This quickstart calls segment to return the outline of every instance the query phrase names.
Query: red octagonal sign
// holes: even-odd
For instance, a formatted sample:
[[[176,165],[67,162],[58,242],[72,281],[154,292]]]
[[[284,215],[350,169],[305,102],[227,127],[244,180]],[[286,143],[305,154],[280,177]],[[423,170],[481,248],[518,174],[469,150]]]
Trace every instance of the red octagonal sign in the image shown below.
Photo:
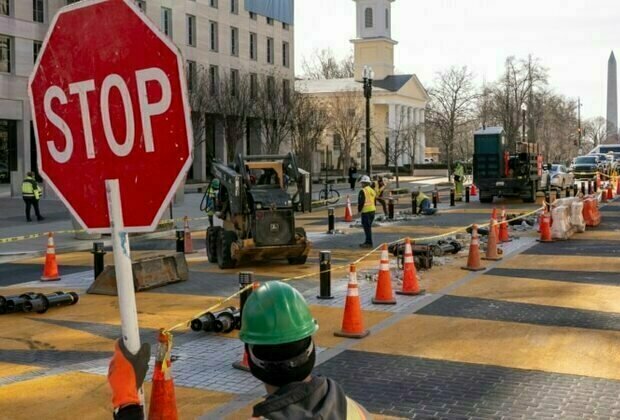
[[[29,91],[33,112],[40,171],[82,225],[90,231],[108,232],[110,227],[105,180],[118,180],[125,231],[153,231],[191,164],[192,134],[182,56],[172,42],[159,31],[131,0],[85,0],[63,8],[52,22],[30,80]]]

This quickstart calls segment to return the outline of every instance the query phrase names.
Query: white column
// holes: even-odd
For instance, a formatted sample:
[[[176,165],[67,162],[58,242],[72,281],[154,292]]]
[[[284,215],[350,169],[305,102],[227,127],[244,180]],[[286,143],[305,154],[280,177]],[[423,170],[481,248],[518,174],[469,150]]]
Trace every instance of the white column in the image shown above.
[[[407,129],[410,131],[414,123],[413,108],[409,106],[408,108],[407,106]],[[406,162],[404,163],[410,164],[412,163],[410,157],[410,153],[408,153],[406,157]]]
[[[421,127],[420,131],[419,132],[419,158],[421,163],[425,162],[424,161],[425,155],[426,142],[425,137],[425,130]],[[418,112],[419,114],[419,124],[423,124],[425,121],[425,112],[424,108],[419,108]]]

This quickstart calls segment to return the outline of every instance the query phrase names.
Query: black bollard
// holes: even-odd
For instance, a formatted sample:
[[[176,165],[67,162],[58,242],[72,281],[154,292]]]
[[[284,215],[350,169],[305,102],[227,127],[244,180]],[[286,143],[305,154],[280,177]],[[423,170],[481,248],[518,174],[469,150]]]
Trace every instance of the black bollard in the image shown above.
[[[453,207],[455,206],[455,191],[454,189],[450,189],[450,206]]]
[[[176,252],[179,252],[184,253],[185,247],[184,243],[185,239],[185,235],[184,230],[176,230]]]
[[[333,207],[329,207],[328,210],[328,233],[332,233],[333,234],[335,230],[335,224],[334,209]]]
[[[435,190],[432,194],[432,198],[433,206],[434,209],[437,209],[438,196],[438,192],[436,191]]]
[[[588,181],[588,195],[594,194],[593,193],[593,188],[592,181]]]
[[[581,185],[581,191],[582,195],[586,196],[586,186],[584,182],[582,180]]]
[[[389,220],[393,220],[394,218],[394,200],[391,196],[389,199],[388,197],[388,218]]]
[[[413,192],[411,196],[412,204],[412,214],[415,215],[418,213],[417,202],[417,198],[419,194],[419,192]]]
[[[316,298],[325,300],[334,298],[331,294],[331,251],[320,251],[319,257],[320,265],[320,294]]]
[[[93,255],[94,278],[96,279],[101,273],[104,269],[104,257],[106,253],[104,249],[104,242],[94,242],[91,252]]]
[[[598,192],[598,183],[599,182],[595,181],[591,184],[593,184],[593,191],[594,193]]]
[[[544,195],[546,210],[548,213],[550,210],[550,193],[549,191],[545,191]]]
[[[466,203],[470,203],[470,188],[468,185],[465,189],[465,201]]]
[[[239,286],[240,290],[244,289],[248,286],[252,285],[254,281],[254,272],[239,272]],[[241,328],[241,318],[245,304],[247,300],[251,294],[253,289],[251,287],[241,292],[240,297],[240,316],[238,324],[236,326],[237,330]]]

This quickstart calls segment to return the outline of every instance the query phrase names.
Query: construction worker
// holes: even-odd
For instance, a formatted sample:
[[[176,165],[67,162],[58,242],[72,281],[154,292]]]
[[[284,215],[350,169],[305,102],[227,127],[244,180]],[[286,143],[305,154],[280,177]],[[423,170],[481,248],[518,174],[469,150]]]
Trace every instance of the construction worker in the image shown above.
[[[44,217],[40,213],[39,205],[39,201],[41,197],[42,191],[35,178],[33,172],[28,172],[22,183],[22,196],[25,203],[25,207],[26,217],[27,222],[31,222],[31,207],[33,207],[38,221],[44,220]]]
[[[454,171],[455,193],[455,199],[460,202],[463,198],[462,196],[463,194],[463,188],[465,173],[464,168],[461,162],[457,160]]]
[[[365,248],[373,248],[372,231],[372,224],[374,221],[376,210],[376,191],[371,186],[371,180],[367,175],[363,175],[360,181],[362,188],[358,196],[358,212],[361,213],[362,224],[365,235],[365,242],[359,246]]]
[[[437,209],[433,208],[430,198],[420,190],[419,190],[417,194],[416,201],[416,207],[418,210],[418,214],[430,215],[434,215],[437,211]]]
[[[337,383],[329,378],[312,375],[316,356],[316,351],[312,336],[318,329],[318,325],[302,295],[290,285],[276,281],[266,283],[253,292],[247,300],[243,310],[242,325],[239,338],[244,342],[252,375],[264,383],[268,395],[266,399],[253,407],[253,417],[278,420],[290,419],[363,420],[372,418],[361,405],[348,397]],[[143,420],[143,411],[138,393],[146,375],[150,353],[150,346],[144,343],[136,356],[129,353],[120,339],[115,345],[115,352],[109,367],[108,381],[112,389],[112,398],[115,409],[114,418],[120,420]]]
[[[383,177],[379,176],[375,178],[373,185],[373,189],[374,187],[377,196],[376,201],[381,204],[383,211],[384,215],[387,215],[388,211],[387,210],[387,206],[385,198],[383,198],[385,189],[386,187],[386,183],[383,178]]]
[[[241,328],[239,338],[244,342],[251,374],[264,383],[268,395],[266,399],[253,407],[253,418],[279,419],[338,419],[357,420],[368,419],[369,415],[361,405],[346,396],[341,387],[333,380],[325,377],[311,375],[315,364],[316,350],[312,336],[318,329],[318,325],[302,295],[290,285],[276,281],[270,281],[261,286],[250,295],[243,309]]]
[[[214,227],[214,217],[216,210],[216,203],[219,195],[220,185],[220,179],[216,178],[212,180],[205,194],[206,200],[206,210],[208,217],[210,227]]]

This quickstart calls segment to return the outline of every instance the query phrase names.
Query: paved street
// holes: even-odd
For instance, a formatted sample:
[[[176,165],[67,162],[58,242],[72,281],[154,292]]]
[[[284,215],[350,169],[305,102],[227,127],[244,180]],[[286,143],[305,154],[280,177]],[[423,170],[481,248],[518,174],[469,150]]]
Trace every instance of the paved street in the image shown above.
[[[137,294],[142,339],[154,343],[157,330],[188,319],[238,289],[237,270],[252,270],[260,282],[308,274],[307,278],[290,282],[305,295],[321,327],[315,338],[319,347],[317,372],[337,379],[349,394],[380,418],[443,418],[458,419],[491,418],[618,418],[620,411],[616,396],[620,390],[620,363],[616,350],[620,342],[620,284],[615,275],[620,267],[616,234],[620,226],[620,202],[602,208],[603,224],[565,241],[548,244],[537,243],[535,230],[512,231],[513,241],[504,245],[504,260],[484,263],[488,270],[474,274],[460,269],[466,262],[467,252],[438,259],[430,271],[420,272],[421,285],[428,294],[415,297],[398,296],[396,306],[372,305],[378,259],[377,253],[359,264],[361,296],[365,323],[371,334],[361,341],[333,337],[340,326],[346,286],[346,264],[365,254],[356,247],[363,235],[360,228],[341,222],[343,209],[337,209],[339,235],[326,235],[326,210],[301,215],[297,223],[307,230],[315,246],[305,267],[282,263],[261,264],[220,271],[204,254],[204,232],[193,232],[193,246],[199,252],[187,256],[190,269],[190,280]],[[52,309],[45,314],[5,314],[0,342],[0,408],[12,418],[42,416],[50,410],[68,410],[90,418],[109,418],[111,410],[105,376],[113,341],[120,333],[117,298],[83,293],[93,280],[91,254],[77,251],[61,253],[58,258],[63,279],[59,282],[39,283],[43,258],[22,258],[0,265],[0,294],[7,295],[34,290],[76,290],[82,297],[76,306]],[[175,333],[173,374],[176,382],[178,405],[182,418],[248,418],[252,404],[264,394],[262,386],[248,374],[229,367],[241,357],[242,346],[235,332],[227,335],[207,335],[183,329]],[[407,235],[416,238],[448,232],[473,223],[486,223],[493,207],[474,202],[451,208],[443,201],[438,217],[407,217],[408,198],[397,204],[398,221],[381,223],[375,230],[376,243],[392,241]],[[318,300],[318,250],[331,249],[334,268],[331,302]],[[166,235],[133,242],[134,257],[145,251],[174,249],[174,237]],[[514,214],[534,210],[537,205],[510,200],[496,203]],[[398,273],[393,260],[393,287],[398,289]],[[36,391],[38,404],[34,407],[28,395]],[[106,254],[106,264],[112,264],[111,253]],[[197,200],[190,194],[186,204]]]

